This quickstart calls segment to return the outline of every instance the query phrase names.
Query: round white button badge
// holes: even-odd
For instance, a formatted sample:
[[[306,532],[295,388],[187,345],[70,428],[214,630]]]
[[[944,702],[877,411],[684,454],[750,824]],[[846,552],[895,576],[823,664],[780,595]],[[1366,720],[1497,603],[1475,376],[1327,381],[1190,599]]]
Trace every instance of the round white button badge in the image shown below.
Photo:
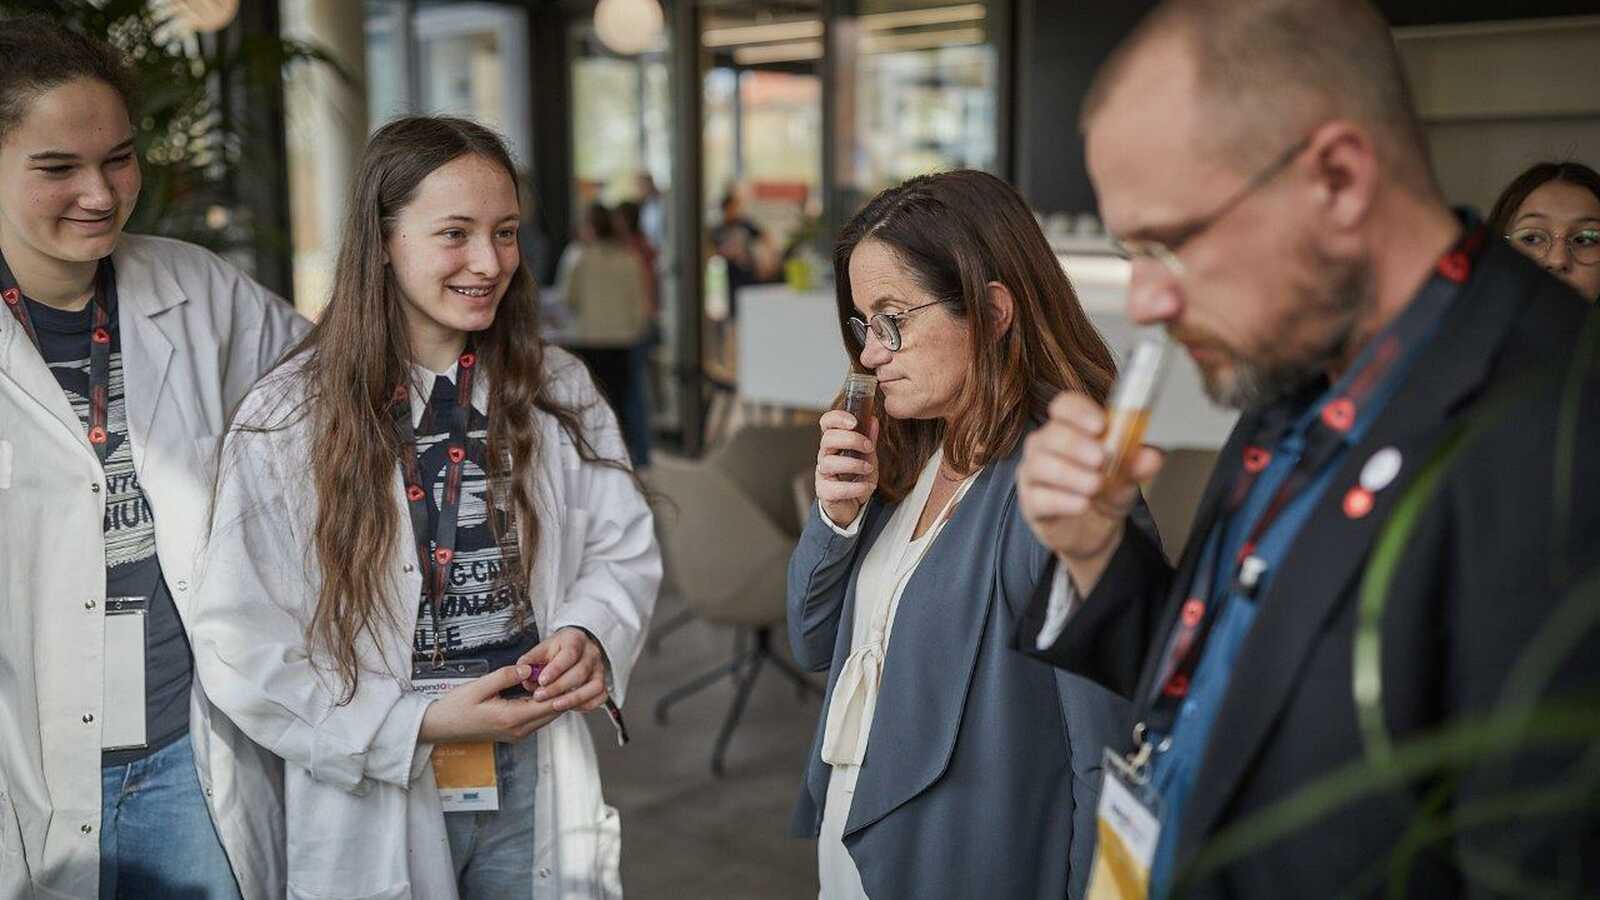
[[[1359,482],[1363,489],[1375,493],[1389,486],[1400,473],[1402,466],[1402,457],[1399,451],[1391,446],[1379,450],[1368,459],[1361,471]]]

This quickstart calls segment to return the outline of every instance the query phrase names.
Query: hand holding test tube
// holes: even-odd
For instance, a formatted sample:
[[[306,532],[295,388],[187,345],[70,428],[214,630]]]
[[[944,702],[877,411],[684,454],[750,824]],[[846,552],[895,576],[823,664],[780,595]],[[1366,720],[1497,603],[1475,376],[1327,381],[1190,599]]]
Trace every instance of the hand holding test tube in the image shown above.
[[[1111,392],[1108,410],[1084,393],[1064,392],[1051,403],[1048,421],[1027,438],[1017,476],[1019,505],[1034,535],[1066,564],[1080,595],[1089,593],[1120,543],[1128,517],[1138,497],[1137,484],[1148,481],[1159,471],[1162,459],[1160,452],[1141,444],[1163,373],[1167,347],[1165,341],[1146,341],[1135,347]]]

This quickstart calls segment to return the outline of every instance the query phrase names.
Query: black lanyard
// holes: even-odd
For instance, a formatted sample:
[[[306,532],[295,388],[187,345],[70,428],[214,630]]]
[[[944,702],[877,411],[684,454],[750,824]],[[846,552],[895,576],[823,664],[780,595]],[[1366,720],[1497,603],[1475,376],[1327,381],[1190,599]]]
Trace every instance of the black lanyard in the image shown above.
[[[99,262],[93,296],[93,325],[90,338],[90,418],[87,435],[102,465],[109,454],[108,407],[110,372],[111,323],[110,310],[115,302],[115,278],[110,259],[106,257]],[[43,357],[43,350],[21,290],[4,259],[0,256],[0,297]]]
[[[1480,225],[1468,228],[1462,238],[1440,259],[1431,277],[1407,309],[1361,353],[1338,394],[1325,401],[1306,433],[1306,446],[1297,463],[1252,526],[1231,564],[1233,592],[1253,596],[1267,564],[1254,555],[1258,543],[1292,501],[1310,486],[1346,444],[1362,410],[1396,365],[1416,349],[1463,287],[1487,242],[1487,231]],[[1195,571],[1195,590],[1180,607],[1179,618],[1168,640],[1145,712],[1135,730],[1135,740],[1142,743],[1150,732],[1169,734],[1224,603],[1211,596],[1227,522],[1237,513],[1272,460],[1271,450],[1294,423],[1287,403],[1260,415],[1241,454],[1238,469]]]
[[[419,564],[424,580],[424,592],[432,612],[435,667],[443,663],[443,655],[440,600],[444,594],[455,552],[463,470],[466,458],[469,416],[471,408],[473,374],[477,359],[470,347],[458,358],[457,399],[449,424],[446,477],[438,515],[430,542],[427,492],[432,485],[423,485],[418,465],[415,428],[413,424],[409,386],[403,383],[396,388],[392,411],[402,450],[402,471]]]

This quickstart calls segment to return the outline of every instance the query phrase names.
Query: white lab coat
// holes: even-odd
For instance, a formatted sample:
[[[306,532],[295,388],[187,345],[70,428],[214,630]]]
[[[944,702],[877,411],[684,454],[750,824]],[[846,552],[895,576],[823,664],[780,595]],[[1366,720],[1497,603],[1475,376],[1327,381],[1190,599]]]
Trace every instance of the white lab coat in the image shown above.
[[[197,591],[196,664],[208,693],[248,734],[280,757],[287,802],[287,890],[290,898],[455,898],[457,894],[441,807],[429,762],[431,746],[417,743],[426,700],[409,688],[412,641],[422,588],[398,466],[391,487],[398,527],[390,554],[391,610],[399,627],[368,638],[360,648],[363,671],[351,702],[338,706],[340,687],[324,653],[308,654],[306,635],[321,580],[312,535],[318,502],[309,470],[310,417],[296,413],[306,393],[300,366],[293,360],[260,384],[242,407],[237,421],[284,427],[266,431],[232,431],[227,438],[213,529]],[[541,509],[541,538],[535,555],[530,593],[541,635],[571,624],[595,635],[609,661],[614,697],[620,705],[656,599],[662,566],[648,506],[626,473],[583,462],[552,416],[539,412],[540,455],[530,477]],[[578,714],[567,714],[538,731],[534,877],[528,895],[534,899],[620,897],[620,822],[602,798],[597,762],[587,725]],[[585,409],[586,434],[604,458],[627,459],[616,421],[581,364],[564,352],[550,347],[545,372],[560,403]],[[492,372],[483,372],[474,383],[474,403],[483,409]]]
[[[99,877],[103,617],[106,593],[103,523],[106,493],[103,471],[77,415],[33,344],[12,315],[0,311],[0,707],[0,898],[97,897]],[[125,235],[114,252],[128,424],[137,474],[153,511],[158,559],[184,625],[193,625],[192,568],[208,519],[213,459],[229,414],[261,374],[309,327],[290,307],[214,254],[193,245],[161,238]],[[251,813],[280,803],[281,788],[253,758],[263,755],[207,703],[197,679],[191,702],[191,740],[217,828],[246,898],[282,896],[281,821]]]

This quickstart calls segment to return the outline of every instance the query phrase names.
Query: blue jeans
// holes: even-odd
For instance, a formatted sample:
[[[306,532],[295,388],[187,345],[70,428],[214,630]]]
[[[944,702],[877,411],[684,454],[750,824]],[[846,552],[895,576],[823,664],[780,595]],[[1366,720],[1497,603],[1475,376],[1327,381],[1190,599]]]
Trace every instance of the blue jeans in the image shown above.
[[[536,734],[515,745],[496,743],[495,748],[500,808],[494,812],[454,812],[445,814],[445,822],[461,900],[498,900],[511,897],[526,897],[532,892],[534,879],[534,801],[537,774]]]
[[[177,900],[235,900],[241,895],[212,821],[198,777],[189,735],[185,734],[167,746],[132,764],[102,768],[102,794],[100,890],[101,899],[162,897]]]

